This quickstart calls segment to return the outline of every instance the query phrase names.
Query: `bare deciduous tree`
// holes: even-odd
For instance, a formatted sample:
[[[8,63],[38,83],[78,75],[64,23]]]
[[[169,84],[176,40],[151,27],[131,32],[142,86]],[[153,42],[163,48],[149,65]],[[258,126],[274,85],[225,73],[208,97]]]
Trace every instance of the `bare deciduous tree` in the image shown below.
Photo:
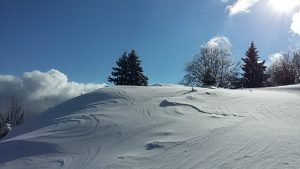
[[[288,53],[286,54],[282,54],[282,56],[277,60],[269,67],[268,72],[270,76],[270,83],[274,86],[282,85],[286,85],[295,84],[297,81],[297,69],[294,60],[295,57],[293,57]]]
[[[6,132],[7,133],[4,128],[4,127],[6,124],[4,119],[1,113],[0,116],[0,139],[5,136]]]
[[[7,108],[7,112],[8,110],[6,120],[11,126],[12,127],[14,127],[23,123],[24,121],[24,110],[22,108],[21,104],[19,100],[13,97],[8,101],[7,105],[8,109]]]
[[[295,51],[293,58],[293,63],[294,63],[297,75],[297,77],[296,82],[299,83],[300,81],[300,50],[296,52]]]
[[[19,125],[23,123],[24,121],[24,111],[19,100],[13,97],[7,101],[7,108],[6,112],[2,113],[0,113],[0,138],[5,136],[9,131],[11,127],[14,127]]]
[[[238,64],[235,63],[231,56],[230,45],[226,44],[218,45],[220,44],[205,44],[200,47],[200,52],[194,57],[192,61],[188,63],[185,69],[186,73],[182,82],[183,84],[188,85],[197,86],[208,85],[212,85],[221,87],[230,88],[232,84],[231,81],[237,75],[236,71],[237,73]]]

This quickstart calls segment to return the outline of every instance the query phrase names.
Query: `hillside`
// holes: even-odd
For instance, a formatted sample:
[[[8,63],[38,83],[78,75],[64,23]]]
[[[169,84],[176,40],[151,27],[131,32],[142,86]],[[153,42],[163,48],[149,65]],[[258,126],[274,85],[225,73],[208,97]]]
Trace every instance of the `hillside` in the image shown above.
[[[127,87],[105,88],[77,97],[51,109],[25,124],[14,129],[7,137],[0,142],[0,169],[19,169],[23,168],[38,169],[57,169],[61,168],[68,169],[151,169],[214,169],[218,168],[223,169],[232,168],[239,169],[300,168],[300,85],[274,88],[234,90],[203,88],[196,88],[197,92],[190,92],[191,88],[187,87],[170,85],[147,87]]]

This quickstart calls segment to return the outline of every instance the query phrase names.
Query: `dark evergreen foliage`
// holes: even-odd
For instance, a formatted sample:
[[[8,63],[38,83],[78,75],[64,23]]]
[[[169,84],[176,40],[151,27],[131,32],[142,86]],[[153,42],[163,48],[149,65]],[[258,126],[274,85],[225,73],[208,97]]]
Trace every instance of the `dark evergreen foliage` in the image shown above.
[[[123,54],[116,63],[117,67],[113,67],[112,69],[113,69],[112,73],[111,73],[113,77],[109,77],[108,80],[109,82],[113,82],[116,85],[129,85],[129,73],[128,71],[129,67],[127,54],[125,51]]]
[[[138,56],[135,51],[136,50],[132,50],[128,55],[125,51],[123,55],[122,55],[116,63],[118,67],[113,67],[112,76],[114,77],[110,77],[109,76],[108,81],[113,83],[116,85],[123,85],[142,86],[147,86],[148,84],[148,77],[143,74],[143,70],[141,66],[141,62]]]
[[[244,63],[242,69],[244,73],[241,75],[243,75],[243,79],[244,87],[253,88],[258,87],[262,87],[266,85],[268,79],[268,75],[265,74],[266,66],[264,65],[265,63],[265,61],[259,62],[258,58],[259,60],[258,52],[255,46],[254,42],[252,42],[250,47],[246,53],[246,58],[244,58],[242,59]]]
[[[142,86],[147,86],[148,84],[148,78],[143,74],[143,70],[141,66],[141,61],[140,61],[138,56],[134,50],[131,50],[133,51],[129,54],[128,54],[129,72],[130,73],[129,78],[129,85]]]

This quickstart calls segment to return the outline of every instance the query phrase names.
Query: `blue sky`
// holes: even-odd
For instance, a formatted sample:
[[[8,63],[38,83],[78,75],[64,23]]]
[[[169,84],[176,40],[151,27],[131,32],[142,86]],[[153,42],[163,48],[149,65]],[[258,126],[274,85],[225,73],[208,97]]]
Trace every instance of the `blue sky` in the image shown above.
[[[178,83],[184,75],[184,66],[198,51],[201,44],[205,43],[215,36],[225,36],[230,40],[234,57],[239,61],[253,40],[255,42],[262,58],[267,60],[269,55],[283,51],[289,48],[300,48],[300,33],[298,29],[299,22],[295,22],[300,7],[296,7],[292,10],[283,12],[272,7],[268,2],[273,0],[231,0],[227,1],[223,0],[105,0],[25,0],[0,0],[0,74],[8,74],[19,76],[26,72],[34,70],[47,71],[53,68],[65,73],[71,80],[86,83],[86,82],[107,83],[107,78],[110,74],[115,62],[125,50],[135,49],[140,56],[145,73],[150,79],[150,83]]]

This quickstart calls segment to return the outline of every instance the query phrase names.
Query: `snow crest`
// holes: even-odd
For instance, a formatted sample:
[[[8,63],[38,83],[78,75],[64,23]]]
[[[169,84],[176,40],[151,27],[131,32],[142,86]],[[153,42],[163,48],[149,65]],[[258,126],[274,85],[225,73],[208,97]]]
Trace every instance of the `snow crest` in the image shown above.
[[[89,169],[146,168],[153,169],[180,168],[185,169],[200,168],[204,169],[225,168],[247,168],[251,169],[270,168],[300,168],[300,137],[299,133],[300,121],[299,85],[285,87],[245,90],[234,90],[202,88],[196,88],[196,91],[190,92],[192,88],[175,85],[156,85],[149,87],[128,87],[124,86],[113,88],[104,88],[72,99],[52,108],[28,122],[13,129],[5,138],[0,141],[0,152],[5,152],[0,159],[0,168],[7,169],[25,168],[37,169],[41,168],[50,169]]]

